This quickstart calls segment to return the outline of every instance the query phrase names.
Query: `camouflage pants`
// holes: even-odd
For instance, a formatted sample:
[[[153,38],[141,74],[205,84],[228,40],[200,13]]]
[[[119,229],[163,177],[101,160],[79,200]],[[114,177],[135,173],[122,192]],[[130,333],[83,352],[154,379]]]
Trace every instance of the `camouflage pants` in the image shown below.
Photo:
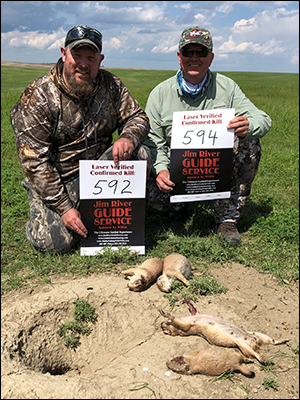
[[[241,215],[246,202],[250,194],[252,183],[258,170],[259,163],[261,156],[261,148],[259,139],[243,142],[235,141],[233,153],[233,166],[231,178],[231,195],[229,199],[219,199],[214,202],[215,220],[217,224],[227,221],[237,222]],[[168,212],[168,211],[177,212],[187,205],[187,203],[170,203],[170,195],[162,192],[158,189],[154,176],[150,175],[147,184],[147,204],[152,207],[158,210]]]
[[[60,216],[56,211],[45,205],[31,185],[28,179],[26,178],[22,181],[22,185],[27,191],[30,210],[30,218],[26,225],[26,234],[29,241],[39,250],[43,252],[50,252],[55,251],[62,252],[66,252],[72,249],[80,240],[80,236],[76,234],[71,230],[67,229],[63,224]],[[74,208],[79,209],[79,176],[65,183],[65,187]],[[147,160],[147,171],[149,175],[152,164],[150,150],[145,146],[138,146],[132,154],[131,159],[143,160]],[[104,152],[99,159],[104,160],[112,160],[112,146]]]

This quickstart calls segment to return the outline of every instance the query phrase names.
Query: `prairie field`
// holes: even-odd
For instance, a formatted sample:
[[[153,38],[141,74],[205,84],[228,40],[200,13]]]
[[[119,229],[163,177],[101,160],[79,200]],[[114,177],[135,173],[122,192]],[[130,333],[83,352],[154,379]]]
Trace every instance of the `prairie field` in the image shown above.
[[[21,181],[25,177],[18,160],[14,135],[10,122],[10,111],[27,85],[33,80],[47,73],[49,68],[13,66],[1,66],[1,197],[2,249],[1,253],[2,293],[23,286],[30,279],[37,279],[42,283],[49,283],[53,275],[68,273],[79,275],[103,272],[138,263],[152,257],[163,257],[172,252],[179,252],[190,258],[193,265],[201,271],[207,271],[218,263],[230,263],[234,262],[253,267],[262,274],[272,274],[280,284],[286,285],[298,279],[299,235],[299,208],[299,75],[279,73],[225,72],[223,74],[235,80],[244,92],[257,107],[265,111],[272,118],[272,127],[266,136],[261,139],[262,155],[258,173],[254,181],[250,197],[238,226],[243,240],[239,247],[233,248],[225,245],[221,246],[214,232],[213,201],[207,201],[188,204],[188,218],[184,224],[169,220],[166,214],[146,208],[145,235],[146,255],[142,256],[131,254],[126,247],[114,252],[109,249],[100,255],[89,257],[80,257],[80,248],[68,254],[44,254],[36,251],[26,238],[25,228],[29,215],[29,209],[26,192],[21,186]],[[150,91],[160,82],[175,74],[176,71],[158,70],[108,69],[119,77],[144,109]]]
[[[1,149],[2,153],[1,218],[2,225],[1,278],[1,362],[2,369],[1,390],[4,398],[84,398],[181,399],[185,398],[248,399],[290,399],[299,398],[299,182],[299,74],[229,72],[223,73],[235,80],[253,103],[269,114],[272,120],[272,128],[262,140],[262,156],[258,172],[253,184],[252,191],[239,224],[242,241],[238,247],[221,244],[215,234],[213,201],[202,201],[188,204],[188,216],[184,223],[170,220],[167,215],[146,207],[145,228],[145,255],[132,254],[125,246],[114,251],[108,246],[102,254],[94,256],[80,256],[80,248],[65,254],[51,253],[45,254],[35,250],[26,237],[25,229],[29,214],[27,192],[20,186],[24,175],[19,163],[13,131],[10,122],[10,111],[26,86],[34,79],[47,73],[48,68],[21,66],[2,66],[1,71]],[[179,374],[167,370],[170,358],[194,349],[206,349],[208,344],[201,336],[171,337],[162,333],[163,310],[180,317],[188,314],[187,300],[192,301],[199,313],[220,317],[252,332],[260,332],[282,342],[280,346],[266,345],[261,349],[266,360],[264,365],[256,360],[248,367],[254,375],[252,379],[229,370],[217,377]],[[155,257],[163,259],[173,251],[189,257],[193,273],[186,288],[180,281],[173,282],[171,293],[162,293],[155,283],[141,292],[130,291],[121,271]],[[116,69],[111,71],[118,75],[144,109],[150,92],[159,82],[173,75],[176,71],[136,70]],[[72,329],[77,321],[69,321],[77,300],[85,301],[95,311],[96,319],[85,336]],[[64,337],[67,342],[63,343],[61,335],[64,330],[71,329],[71,334]],[[86,317],[87,313],[80,309],[81,316]]]

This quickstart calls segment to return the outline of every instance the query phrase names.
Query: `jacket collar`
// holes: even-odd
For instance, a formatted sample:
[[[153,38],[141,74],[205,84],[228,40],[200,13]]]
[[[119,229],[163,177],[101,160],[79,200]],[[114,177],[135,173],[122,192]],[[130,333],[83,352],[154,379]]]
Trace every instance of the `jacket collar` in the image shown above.
[[[208,69],[207,72],[207,78],[205,83],[199,95],[203,93],[206,89],[210,83],[212,79],[212,73],[210,69]],[[183,92],[179,82],[178,80],[178,76],[181,70],[179,69],[176,74],[175,79],[176,77],[177,90],[178,88],[179,93],[181,96],[185,96]]]

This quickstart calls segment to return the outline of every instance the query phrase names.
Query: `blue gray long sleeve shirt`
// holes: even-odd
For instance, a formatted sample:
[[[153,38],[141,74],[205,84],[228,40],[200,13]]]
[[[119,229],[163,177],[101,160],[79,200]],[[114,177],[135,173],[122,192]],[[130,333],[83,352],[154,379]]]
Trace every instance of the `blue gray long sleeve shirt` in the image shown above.
[[[199,95],[194,98],[184,96],[178,83],[176,75],[162,82],[153,89],[149,96],[145,110],[150,122],[150,132],[145,142],[146,145],[150,148],[153,162],[153,171],[156,175],[162,170],[169,170],[170,152],[170,146],[172,131],[173,111],[215,110],[219,110],[223,108],[235,108],[235,116],[246,116],[249,121],[249,130],[247,136],[239,140],[243,141],[261,138],[268,132],[271,126],[271,118],[264,112],[258,109],[245,95],[233,80],[221,74],[212,72],[208,69],[208,77],[207,81]]]

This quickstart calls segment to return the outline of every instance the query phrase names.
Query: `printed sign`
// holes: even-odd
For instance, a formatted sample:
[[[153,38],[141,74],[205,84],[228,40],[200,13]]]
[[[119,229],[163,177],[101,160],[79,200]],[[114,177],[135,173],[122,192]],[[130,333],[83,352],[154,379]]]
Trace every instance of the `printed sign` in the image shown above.
[[[87,238],[81,237],[81,255],[94,255],[102,251],[107,246],[111,246],[115,250],[122,246],[128,246],[131,250],[145,255],[144,239],[146,180],[146,161],[141,160],[137,161],[120,161],[118,166],[114,165],[113,161],[95,160],[97,161],[81,160],[79,169],[80,211],[82,220],[89,232]]]
[[[227,126],[230,120],[234,118],[235,114],[235,109],[221,109],[219,110],[203,110],[174,112],[173,117],[170,162],[170,178],[176,184],[171,194],[170,203],[207,200],[221,198],[229,198],[230,194],[234,135],[233,130],[228,130]]]

